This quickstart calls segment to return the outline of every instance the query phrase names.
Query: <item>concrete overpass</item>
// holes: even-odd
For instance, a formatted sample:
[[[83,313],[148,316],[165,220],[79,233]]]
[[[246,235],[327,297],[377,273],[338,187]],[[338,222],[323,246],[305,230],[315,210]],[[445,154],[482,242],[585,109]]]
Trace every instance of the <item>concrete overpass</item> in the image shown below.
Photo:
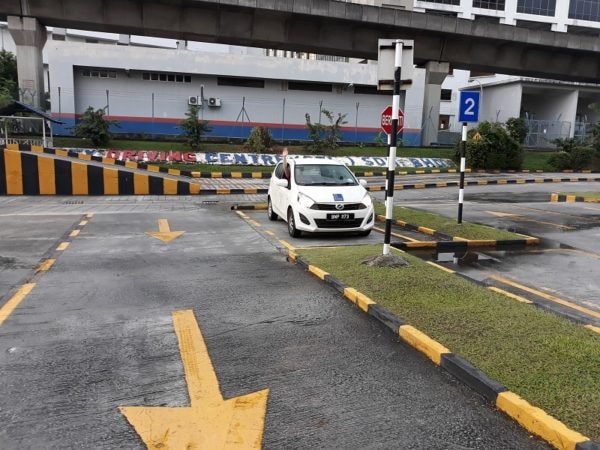
[[[372,59],[376,59],[378,38],[414,38],[416,63],[423,64],[429,61],[444,61],[456,68],[574,81],[595,82],[600,81],[600,40],[594,37],[530,29],[508,25],[494,24],[437,15],[330,0],[33,0],[0,0],[0,16],[25,16],[37,18],[42,25],[119,33],[134,34],[269,48],[278,48]]]

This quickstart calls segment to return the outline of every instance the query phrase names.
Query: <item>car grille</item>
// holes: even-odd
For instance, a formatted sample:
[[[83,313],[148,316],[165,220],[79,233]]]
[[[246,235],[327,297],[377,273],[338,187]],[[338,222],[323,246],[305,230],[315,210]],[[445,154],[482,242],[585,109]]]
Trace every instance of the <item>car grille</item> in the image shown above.
[[[359,219],[334,221],[322,219],[315,219],[315,222],[318,228],[356,228],[360,227],[363,221],[363,217]]]
[[[337,209],[335,204],[328,204],[316,203],[310,208],[315,210],[338,211],[347,211],[364,209],[367,207],[362,203],[350,203],[342,204],[344,209]]]

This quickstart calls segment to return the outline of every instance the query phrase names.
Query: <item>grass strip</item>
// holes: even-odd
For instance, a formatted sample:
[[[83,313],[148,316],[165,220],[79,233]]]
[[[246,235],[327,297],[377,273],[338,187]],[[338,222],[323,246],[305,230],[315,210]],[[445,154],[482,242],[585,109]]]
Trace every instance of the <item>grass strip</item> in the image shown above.
[[[461,224],[456,224],[456,219],[432,213],[405,207],[395,206],[393,213],[394,219],[403,221],[413,225],[430,228],[442,233],[453,236],[471,240],[492,240],[515,239],[523,239],[523,236],[510,232],[483,225],[464,222]],[[385,206],[381,203],[375,203],[375,210],[376,214],[385,215]]]
[[[299,249],[298,254],[306,258],[309,262],[368,296],[382,306],[469,361],[484,372],[533,404],[541,408],[568,426],[594,440],[600,440],[600,336],[563,318],[528,305],[517,302],[456,276],[440,270],[411,255],[403,254],[412,266],[403,269],[373,268],[361,264],[361,259],[381,253],[381,246],[353,246],[351,247]]]

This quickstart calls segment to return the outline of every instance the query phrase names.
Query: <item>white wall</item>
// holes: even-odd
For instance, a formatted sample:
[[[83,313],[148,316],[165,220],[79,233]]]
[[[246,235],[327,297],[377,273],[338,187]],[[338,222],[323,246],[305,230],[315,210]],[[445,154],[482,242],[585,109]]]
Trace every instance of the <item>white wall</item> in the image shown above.
[[[519,117],[521,108],[521,99],[522,89],[520,83],[511,83],[511,84],[491,86],[485,86],[483,89],[483,101],[481,102],[480,117],[480,121],[503,122],[512,117]]]

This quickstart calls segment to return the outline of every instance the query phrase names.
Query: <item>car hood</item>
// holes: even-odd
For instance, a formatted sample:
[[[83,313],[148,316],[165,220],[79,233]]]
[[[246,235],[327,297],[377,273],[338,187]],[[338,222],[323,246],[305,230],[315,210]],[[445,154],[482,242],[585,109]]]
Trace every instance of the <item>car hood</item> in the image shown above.
[[[298,186],[298,191],[306,195],[318,203],[336,203],[340,202],[347,203],[359,203],[364,197],[367,192],[363,186],[359,185],[355,186]]]

